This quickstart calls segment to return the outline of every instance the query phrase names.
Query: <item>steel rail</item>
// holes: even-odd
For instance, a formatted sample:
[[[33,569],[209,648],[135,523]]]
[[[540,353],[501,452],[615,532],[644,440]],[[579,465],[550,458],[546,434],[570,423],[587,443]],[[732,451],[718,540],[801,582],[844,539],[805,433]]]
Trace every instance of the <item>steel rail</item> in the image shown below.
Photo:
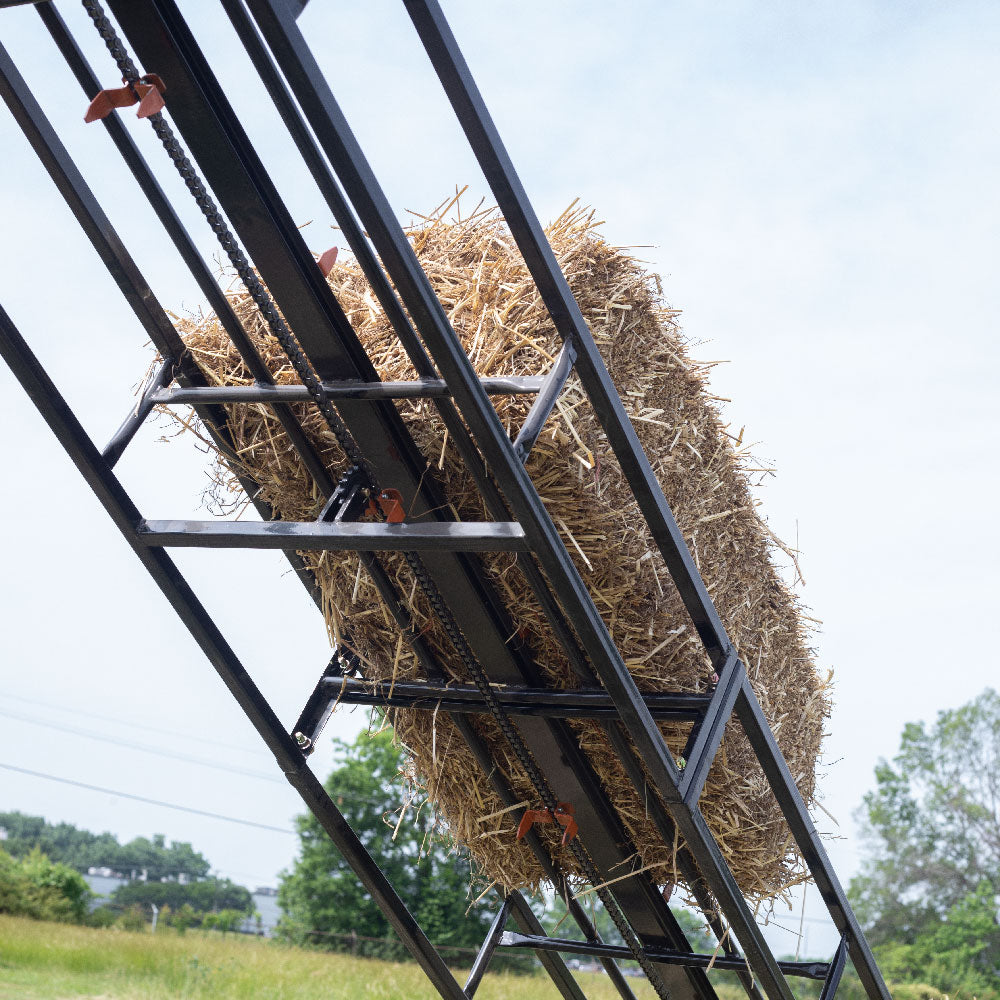
[[[194,389],[176,389],[162,388],[151,395],[154,405],[186,405],[216,403],[284,403],[313,401],[307,387],[295,385],[247,385],[243,386],[216,386]],[[450,396],[450,391],[443,380],[430,378],[408,381],[392,381],[368,383],[356,381],[320,382],[322,393],[329,399],[362,399],[373,400],[431,398],[442,398]],[[481,380],[487,393],[493,395],[536,394],[540,392],[543,380],[536,377],[512,378],[485,378]]]
[[[635,497],[714,665],[721,669],[730,644],[724,628],[598,350],[590,330],[562,272],[437,0],[402,0],[492,190],[506,222],[560,335],[577,349],[576,370]]]

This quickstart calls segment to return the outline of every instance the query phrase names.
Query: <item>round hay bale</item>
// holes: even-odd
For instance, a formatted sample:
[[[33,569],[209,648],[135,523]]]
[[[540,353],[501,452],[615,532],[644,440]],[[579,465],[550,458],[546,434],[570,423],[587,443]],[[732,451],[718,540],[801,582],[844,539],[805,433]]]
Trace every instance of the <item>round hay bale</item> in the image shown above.
[[[777,541],[755,508],[745,445],[729,432],[705,380],[710,365],[693,362],[657,278],[597,234],[592,212],[571,208],[549,227],[548,235],[655,471],[807,804],[815,798],[815,768],[829,706],[828,685],[816,672],[806,618],[773,562]],[[530,456],[529,471],[640,690],[705,692],[713,671],[590,407],[573,376]],[[457,222],[434,216],[410,230],[412,244],[480,376],[538,375],[550,366],[561,343],[501,217],[485,209]],[[452,837],[467,848],[480,877],[508,888],[535,888],[545,879],[535,857],[514,839],[515,813],[505,809],[445,713],[397,710],[389,714],[398,738],[411,752],[413,777],[423,785]],[[701,809],[743,891],[751,898],[771,898],[804,879],[803,866],[761,770],[736,723],[731,721],[701,798]],[[318,582],[332,639],[341,643],[345,627],[370,679],[414,679],[422,672],[354,554],[303,553]],[[267,406],[228,406],[241,463],[261,485],[261,495],[284,520],[314,519],[322,500]],[[636,865],[650,866],[661,883],[676,883],[675,844],[663,843],[597,722],[571,723],[637,847]],[[415,378],[415,373],[357,265],[350,259],[337,262],[328,280],[383,380]],[[509,553],[489,553],[482,560],[551,686],[567,690],[579,685]],[[480,495],[451,446],[431,400],[398,401],[399,411],[461,519],[487,518]],[[247,384],[252,381],[214,315],[179,322],[186,344],[212,384]],[[451,678],[469,683],[400,555],[383,560]],[[280,385],[298,379],[246,294],[234,293],[231,301]],[[537,796],[492,719],[479,715],[474,724],[493,750],[506,779],[525,802],[537,805]],[[348,463],[313,405],[296,404],[298,416],[336,478]],[[493,400],[502,421],[515,435],[533,397],[501,396]],[[538,828],[561,870],[579,876],[572,853],[558,845],[559,827]],[[662,732],[675,757],[681,753],[689,726],[665,723]],[[218,471],[224,481],[232,473],[220,460]]]

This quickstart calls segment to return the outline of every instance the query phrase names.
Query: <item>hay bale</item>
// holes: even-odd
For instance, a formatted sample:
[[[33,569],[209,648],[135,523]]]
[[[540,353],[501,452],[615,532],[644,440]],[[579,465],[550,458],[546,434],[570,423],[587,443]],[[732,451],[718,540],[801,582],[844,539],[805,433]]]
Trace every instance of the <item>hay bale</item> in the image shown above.
[[[746,447],[729,432],[705,379],[710,366],[689,359],[674,311],[664,304],[659,280],[597,234],[592,213],[571,208],[547,232],[702,574],[807,803],[815,797],[815,768],[829,706],[827,685],[816,673],[806,620],[774,564],[775,539],[755,508]],[[529,470],[640,689],[703,692],[711,685],[711,667],[574,375],[530,456]],[[480,376],[539,374],[549,367],[561,344],[513,241],[496,212],[482,210],[463,220],[446,222],[440,213],[410,230],[412,244]],[[394,731],[412,754],[413,775],[424,787],[453,837],[468,848],[479,876],[508,888],[536,888],[544,876],[528,848],[514,841],[514,815],[503,806],[444,712],[393,711]],[[803,867],[763,775],[737,725],[731,722],[701,798],[702,810],[743,891],[751,898],[771,898],[803,879]],[[319,581],[332,640],[349,624],[353,645],[371,679],[419,679],[420,669],[353,553],[303,553]],[[241,459],[280,518],[305,521],[316,516],[321,500],[274,417],[264,405],[228,407]],[[571,723],[639,850],[636,865],[652,866],[661,883],[674,882],[675,844],[663,844],[597,723]],[[358,267],[349,259],[334,266],[329,283],[384,380],[416,376]],[[520,576],[510,553],[485,554],[483,562],[552,686],[565,690],[579,685]],[[440,477],[460,518],[486,518],[481,498],[458,458],[430,401],[416,400],[396,404],[418,445]],[[214,316],[179,322],[186,344],[212,383],[245,384],[252,381]],[[467,681],[401,556],[384,558],[402,594],[411,596],[413,616],[455,681]],[[281,385],[298,381],[246,294],[234,293],[231,302]],[[477,717],[476,725],[519,797],[535,804],[536,795],[490,717]],[[296,406],[307,432],[336,477],[347,469],[344,457],[314,406]],[[500,418],[515,434],[532,398],[494,397]],[[579,875],[571,852],[559,847],[557,827],[539,829],[562,870]],[[688,726],[663,723],[663,735],[676,757],[682,750]]]

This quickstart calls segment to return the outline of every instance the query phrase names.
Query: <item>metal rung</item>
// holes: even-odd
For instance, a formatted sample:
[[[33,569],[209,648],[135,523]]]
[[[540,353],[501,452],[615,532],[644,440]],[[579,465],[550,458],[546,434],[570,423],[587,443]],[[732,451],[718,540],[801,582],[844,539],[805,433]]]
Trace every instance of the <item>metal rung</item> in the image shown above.
[[[260,522],[230,522],[174,520],[141,520],[136,530],[139,542],[149,547],[177,547],[275,549],[299,551],[445,551],[468,552],[499,551],[527,551],[527,544],[523,530],[517,522],[452,522],[400,523],[336,522],[328,523],[282,521]]]
[[[313,399],[304,385],[287,385],[273,386],[256,384],[244,386],[223,387],[162,388],[154,394],[152,400],[155,405],[201,405],[225,403],[276,403],[307,402]],[[406,381],[366,382],[356,381],[323,381],[321,385],[324,395],[330,399],[358,399],[379,400],[413,398],[442,398],[451,396],[452,392],[444,380],[428,378]],[[489,395],[539,394],[545,382],[545,377],[530,376],[526,377],[483,378],[480,383]]]
[[[330,697],[346,704],[452,711],[466,713],[484,713],[489,711],[479,690],[475,686],[447,685],[419,682],[374,683],[337,676],[326,676],[319,683],[330,690]],[[501,705],[508,714],[552,718],[618,718],[617,710],[609,694],[600,689],[582,689],[558,691],[541,688],[497,687],[495,692]],[[644,697],[654,718],[683,721],[696,719],[709,703],[711,696],[681,693],[648,693]]]
[[[507,931],[501,936],[500,947],[522,948],[553,951],[591,956],[631,960],[633,956],[627,947],[600,943],[575,941]],[[701,968],[711,967],[720,970],[745,970],[747,964],[743,958],[734,958],[727,956],[675,951],[647,946],[643,952],[652,962]],[[777,966],[784,974],[825,981],[831,968],[827,963],[778,961]]]

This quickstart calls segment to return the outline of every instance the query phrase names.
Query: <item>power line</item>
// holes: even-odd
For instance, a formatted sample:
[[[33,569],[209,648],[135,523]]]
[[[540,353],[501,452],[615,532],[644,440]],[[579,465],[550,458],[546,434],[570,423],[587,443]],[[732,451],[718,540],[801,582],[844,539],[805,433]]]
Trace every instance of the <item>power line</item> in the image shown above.
[[[188,813],[270,831],[295,835],[296,831],[289,828],[281,828],[249,820],[238,818],[133,794],[77,781],[0,762],[0,768],[23,774],[85,789]]]
[[[186,740],[193,740],[222,748],[246,752],[256,753],[255,748],[228,743],[192,733],[188,733],[149,725],[145,722],[137,723],[122,718],[109,716],[81,709],[75,706],[69,707],[4,691],[0,697],[72,714],[76,716],[84,716],[100,721],[141,729],[146,732],[153,732]]]
[[[108,735],[70,726],[62,725],[7,710],[0,709],[0,715],[39,726],[126,748],[229,772],[275,783],[283,784],[281,779],[259,772],[202,758],[132,741],[120,739]]]
[[[279,778],[258,772],[190,755],[170,751],[166,749],[119,739],[103,734],[75,727],[61,725],[6,710],[0,708],[0,715],[35,725],[130,749],[137,750],[154,755],[250,777],[284,786],[285,782]],[[378,801],[348,792],[338,792],[335,797],[339,800],[348,801],[364,805],[382,806]]]

